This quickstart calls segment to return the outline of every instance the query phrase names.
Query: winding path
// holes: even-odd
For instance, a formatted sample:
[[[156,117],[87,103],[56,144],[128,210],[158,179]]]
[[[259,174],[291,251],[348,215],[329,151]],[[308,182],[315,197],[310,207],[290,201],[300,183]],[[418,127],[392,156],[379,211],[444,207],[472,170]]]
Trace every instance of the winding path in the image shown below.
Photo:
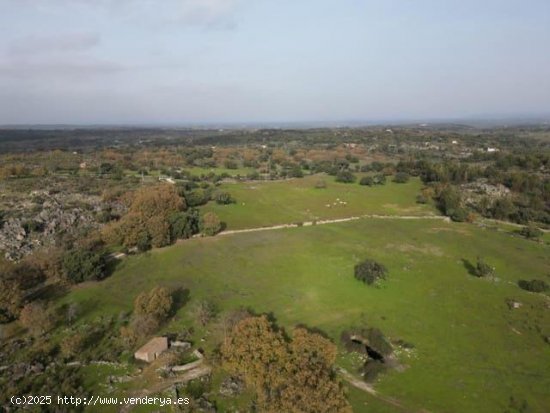
[[[308,221],[298,224],[297,223],[291,224],[282,224],[264,227],[260,227],[234,230],[228,230],[220,232],[218,236],[230,235],[244,233],[264,231],[275,230],[289,228],[295,228],[305,226],[323,225],[337,223],[359,220],[360,219],[386,219],[409,220],[422,220],[427,219],[434,220],[438,220],[446,222],[451,222],[449,217],[433,215],[431,216],[415,216],[393,215],[374,215],[370,214],[368,215],[354,216],[350,217],[326,220]]]

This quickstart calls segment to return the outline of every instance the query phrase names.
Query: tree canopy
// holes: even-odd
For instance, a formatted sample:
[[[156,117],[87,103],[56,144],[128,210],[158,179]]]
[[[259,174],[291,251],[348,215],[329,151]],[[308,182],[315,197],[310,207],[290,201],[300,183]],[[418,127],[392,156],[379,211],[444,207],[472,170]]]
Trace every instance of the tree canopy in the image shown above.
[[[266,412],[312,413],[335,412],[351,412],[351,408],[346,400],[341,386],[334,378],[333,366],[336,356],[336,346],[328,340],[318,334],[312,333],[303,328],[295,328],[290,339],[264,316],[247,318],[241,321],[235,326],[229,339],[222,346],[222,365],[230,372],[241,376],[256,392],[259,410]]]

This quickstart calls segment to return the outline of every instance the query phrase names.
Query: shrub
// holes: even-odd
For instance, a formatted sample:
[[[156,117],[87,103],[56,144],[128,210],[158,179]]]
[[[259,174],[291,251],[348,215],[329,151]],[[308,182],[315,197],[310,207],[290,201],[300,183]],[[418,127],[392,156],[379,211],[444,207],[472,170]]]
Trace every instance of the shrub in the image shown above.
[[[189,207],[194,207],[206,204],[210,199],[211,195],[210,191],[198,188],[198,189],[187,191],[184,192],[186,203]]]
[[[199,232],[199,211],[196,209],[192,209],[188,211],[172,214],[169,219],[170,223],[171,233],[172,240],[181,239],[186,239],[191,237]]]
[[[211,321],[215,318],[218,312],[217,308],[214,304],[209,301],[204,300],[197,303],[197,304],[192,311],[194,316],[198,323],[199,323],[204,327]]]
[[[231,204],[236,202],[235,200],[228,192],[220,191],[221,192],[217,192],[214,196],[216,203],[222,205],[226,205]]]
[[[397,172],[394,177],[393,181],[397,183],[406,183],[409,181],[410,177],[410,176],[408,173],[404,172]]]
[[[105,277],[105,256],[101,253],[83,249],[74,249],[65,254],[62,263],[62,271],[66,279],[73,283],[78,283],[91,280],[99,280]]]
[[[228,169],[234,170],[238,168],[238,163],[233,160],[227,160],[224,162],[224,166],[227,170]]]
[[[535,239],[540,238],[543,234],[543,233],[537,226],[533,224],[529,224],[521,229],[520,234],[525,237],[529,239]]]
[[[450,216],[451,219],[456,222],[464,222],[468,220],[468,216],[469,214],[467,210],[464,208],[460,207],[458,208],[453,210]]]
[[[315,184],[314,188],[317,189],[325,189],[327,186],[326,181],[322,179],[319,179]]]
[[[545,281],[537,279],[533,279],[529,281],[527,280],[519,280],[518,282],[518,286],[527,291],[540,293],[538,292],[544,292],[548,290],[549,286]]]
[[[461,208],[462,202],[461,196],[458,190],[451,186],[447,186],[446,188],[442,190],[438,197],[438,207],[444,215],[448,216],[452,218],[454,214],[456,217],[460,217],[462,213],[457,211]]]
[[[35,301],[25,305],[21,311],[19,318],[22,325],[28,329],[34,334],[41,334],[50,330],[55,326],[55,315],[52,309],[47,306],[43,301]]]
[[[68,336],[63,339],[60,344],[60,349],[63,356],[68,357],[73,357],[79,354],[85,349],[86,345],[86,337],[81,333],[75,333]]]
[[[351,172],[347,170],[342,170],[344,171],[339,171],[336,175],[336,179],[334,179],[338,182],[345,183],[351,183],[355,182],[356,178],[356,176]]]
[[[359,183],[359,184],[365,186],[372,186],[375,184],[374,181],[373,177],[369,176],[367,176],[362,178],[361,179]]]
[[[428,202],[428,198],[427,198],[422,194],[418,194],[416,198],[416,203],[421,204],[427,204]]]
[[[302,178],[304,175],[302,169],[299,165],[294,165],[288,172],[288,177],[295,178]]]
[[[479,257],[478,257],[475,269],[475,274],[479,277],[485,277],[493,275],[494,272],[494,268],[489,265],[485,262],[483,258]]]
[[[386,176],[382,174],[378,174],[373,177],[374,184],[377,185],[384,185],[386,182]]]
[[[138,249],[138,251],[143,252],[148,251],[152,246],[151,242],[151,238],[148,232],[147,231],[143,231],[139,234],[136,245]]]
[[[204,235],[211,236],[215,235],[221,231],[222,227],[221,222],[219,218],[216,214],[211,212],[207,212],[202,216],[200,223],[200,230]]]
[[[368,259],[360,263],[355,266],[354,271],[355,278],[366,283],[366,284],[371,285],[379,279],[385,279],[387,274],[387,270],[383,265],[376,262]]]

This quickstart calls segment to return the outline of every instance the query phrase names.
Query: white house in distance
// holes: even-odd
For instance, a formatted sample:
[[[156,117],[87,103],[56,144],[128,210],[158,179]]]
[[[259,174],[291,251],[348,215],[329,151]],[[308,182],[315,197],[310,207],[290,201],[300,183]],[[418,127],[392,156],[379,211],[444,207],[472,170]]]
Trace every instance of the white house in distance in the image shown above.
[[[486,151],[489,153],[499,152],[498,151],[500,150],[497,148],[491,147],[487,147]]]
[[[147,362],[151,362],[158,358],[160,354],[167,350],[169,345],[167,337],[155,337],[148,342],[135,352],[134,357],[137,359],[142,360]]]

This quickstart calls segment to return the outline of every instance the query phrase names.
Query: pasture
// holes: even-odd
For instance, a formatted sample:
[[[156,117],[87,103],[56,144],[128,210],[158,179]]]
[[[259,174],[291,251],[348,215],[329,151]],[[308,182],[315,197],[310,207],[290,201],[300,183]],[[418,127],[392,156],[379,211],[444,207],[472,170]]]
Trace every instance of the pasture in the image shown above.
[[[545,295],[529,293],[518,288],[515,282],[522,278],[545,278],[550,272],[549,246],[472,225],[428,220],[361,219],[353,222],[194,239],[123,260],[111,277],[101,282],[75,288],[62,302],[79,302],[83,311],[83,321],[130,310],[135,295],[156,285],[188,289],[190,301],[180,309],[165,331],[177,331],[191,324],[190,309],[198,300],[211,300],[223,311],[245,306],[260,312],[271,312],[282,326],[288,328],[301,323],[323,330],[338,344],[341,331],[353,325],[366,325],[380,328],[391,340],[403,340],[414,345],[413,352],[399,354],[404,371],[392,371],[380,377],[374,386],[381,395],[397,399],[408,411],[463,412],[502,412],[509,408],[510,398],[527,402],[531,412],[545,412],[550,404],[550,347],[543,337],[550,335],[549,299]],[[257,202],[259,212],[246,220],[246,204],[233,218],[244,217],[233,225],[238,228],[248,222],[265,225],[294,219],[306,204],[298,204],[299,194],[316,193],[306,178],[292,193],[284,183],[235,184],[232,194],[238,198],[247,195],[246,185],[267,186],[258,191],[258,201],[279,196],[292,207],[277,215],[278,206]],[[418,190],[419,182],[399,186],[409,194],[390,201],[394,184],[372,189],[350,184],[338,191],[340,199],[348,197],[350,210],[359,202],[358,192],[381,192],[371,209],[349,213],[384,213],[375,206],[390,203],[409,214],[431,213],[430,208],[407,202]],[[367,256],[388,266],[389,278],[378,287],[367,286],[353,279],[353,266]],[[402,411],[353,388],[349,396],[356,411]],[[496,279],[480,279],[468,273],[468,264],[473,262],[480,256],[496,268]],[[215,341],[199,328],[194,338],[208,337],[204,347],[210,351]],[[342,350],[338,363],[351,371],[354,366]],[[329,195],[325,192],[317,210],[310,201],[307,207],[319,214]],[[521,308],[510,310],[505,302],[511,298],[523,304]],[[219,214],[231,224],[230,213]],[[252,203],[251,196],[238,202]]]
[[[220,205],[210,201],[202,210],[216,213],[227,225],[227,229],[242,229],[324,219],[336,219],[367,214],[390,215],[432,215],[436,213],[433,206],[418,204],[414,201],[422,186],[420,179],[413,179],[405,184],[395,184],[389,177],[387,185],[368,187],[356,183],[348,184],[335,182],[334,177],[318,174],[299,179],[294,179],[283,181],[253,181],[221,184],[219,189],[230,193],[236,200],[236,204]],[[318,181],[324,181],[327,188],[315,188]]]

